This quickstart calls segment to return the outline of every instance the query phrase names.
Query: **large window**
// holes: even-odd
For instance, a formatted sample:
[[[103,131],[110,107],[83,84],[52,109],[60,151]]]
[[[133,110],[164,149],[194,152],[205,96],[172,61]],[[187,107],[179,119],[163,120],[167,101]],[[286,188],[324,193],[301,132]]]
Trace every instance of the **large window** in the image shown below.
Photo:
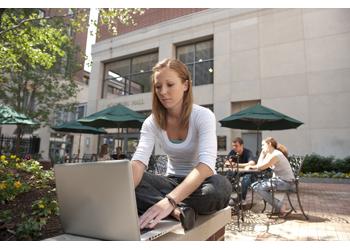
[[[193,85],[197,85],[212,84],[213,82],[214,69],[213,50],[213,40],[208,40],[206,41],[198,42],[177,47],[176,52],[177,58],[186,64],[192,74]]]
[[[104,83],[102,98],[107,98],[116,96],[121,95],[129,95],[141,93],[150,92],[151,90],[151,80],[152,68],[158,61],[158,52],[154,52],[156,53],[151,53],[111,62],[105,64]]]
[[[71,112],[68,112],[63,110],[59,110],[55,112],[54,118],[53,125],[58,125],[62,123],[73,121],[84,117],[86,114],[87,107],[87,103],[80,103],[82,104],[78,104],[75,108],[75,111]]]

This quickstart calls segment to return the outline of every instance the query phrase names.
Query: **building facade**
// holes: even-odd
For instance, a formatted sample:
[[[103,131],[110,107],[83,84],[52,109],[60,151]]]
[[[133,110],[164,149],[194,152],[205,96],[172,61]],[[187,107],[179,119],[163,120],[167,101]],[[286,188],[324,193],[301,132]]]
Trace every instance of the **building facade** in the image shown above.
[[[88,97],[88,114],[116,104],[121,103],[136,111],[150,111],[151,107],[150,83],[149,79],[151,67],[157,61],[169,57],[176,57],[185,62],[191,69],[194,79],[194,103],[212,108],[218,120],[249,106],[259,103],[304,122],[298,129],[275,131],[262,131],[262,137],[272,136],[288,147],[291,154],[303,155],[313,153],[328,156],[344,157],[349,155],[350,141],[350,118],[349,114],[350,100],[350,17],[350,9],[205,9],[127,32],[118,36],[100,41],[93,46],[92,53],[93,62]],[[235,130],[221,127],[217,122],[217,132],[219,143],[219,153],[225,154],[230,149],[231,141],[235,136],[243,136],[250,148],[255,152],[256,142],[254,131]],[[97,139],[91,136],[92,149],[97,148]],[[162,153],[161,149],[156,144],[155,153]]]

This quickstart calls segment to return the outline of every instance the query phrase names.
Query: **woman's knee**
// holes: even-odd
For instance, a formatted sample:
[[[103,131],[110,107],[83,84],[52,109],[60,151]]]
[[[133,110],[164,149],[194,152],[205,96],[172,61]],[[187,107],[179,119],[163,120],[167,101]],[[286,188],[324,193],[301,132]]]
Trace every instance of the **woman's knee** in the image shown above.
[[[205,196],[216,197],[219,199],[223,199],[226,198],[230,196],[232,191],[232,186],[230,182],[224,176],[218,175],[213,175],[205,180],[204,184],[203,182],[201,193]]]
[[[253,185],[254,192],[255,191],[261,190],[265,191],[269,191],[271,188],[270,182],[268,181],[262,181],[258,182],[259,183]]]
[[[227,206],[229,201],[232,190],[232,187],[230,183],[225,177],[221,176],[213,176],[206,179],[200,187],[187,198],[183,202],[188,205],[196,209],[199,214],[211,214]]]

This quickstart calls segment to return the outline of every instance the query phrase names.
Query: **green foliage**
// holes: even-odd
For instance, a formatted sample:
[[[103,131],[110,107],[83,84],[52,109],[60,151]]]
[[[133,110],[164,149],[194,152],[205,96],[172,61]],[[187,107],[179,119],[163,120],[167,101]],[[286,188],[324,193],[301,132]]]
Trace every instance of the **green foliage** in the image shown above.
[[[37,239],[42,235],[42,231],[47,222],[50,217],[58,215],[58,205],[54,194],[55,190],[53,185],[54,176],[52,170],[43,170],[43,168],[38,161],[30,159],[31,160],[23,160],[14,155],[0,155],[0,205],[11,207],[11,202],[20,203],[20,194],[21,194],[38,190],[44,194],[36,200],[26,209],[25,209],[21,216],[20,213],[17,214],[10,209],[7,209],[0,212],[0,223],[4,223],[5,227],[8,225],[7,231],[12,233],[17,240],[33,240]],[[11,226],[15,220],[16,222],[16,227]],[[18,224],[18,217],[20,217],[20,221]],[[12,207],[12,209],[16,209],[16,207]]]
[[[33,217],[27,217],[24,215],[22,216],[23,220],[17,227],[16,230],[16,238],[20,240],[32,240],[37,238],[41,236],[41,231],[43,227],[46,223],[46,219],[45,218],[41,218],[37,219]]]
[[[303,163],[303,167],[302,171],[305,172],[322,172],[328,170],[331,166],[332,162],[334,159],[334,157],[326,157],[314,154],[310,155],[306,155]]]
[[[29,117],[47,124],[49,116],[53,111],[63,106],[61,102],[77,95],[78,90],[78,86],[73,80],[73,74],[78,69],[78,65],[76,61],[78,50],[74,45],[72,37],[69,36],[69,28],[63,20],[49,19],[39,19],[39,9],[6,9],[1,16],[0,34],[0,70],[1,74],[0,81],[1,86],[0,90],[0,94],[2,101],[17,111],[25,114]],[[67,109],[71,108],[74,104],[67,104]],[[23,20],[36,20],[29,22],[23,22]],[[18,23],[23,23],[15,29]]]
[[[43,217],[48,217],[54,215],[58,215],[58,210],[59,212],[58,205],[58,204],[56,200],[53,200],[47,197],[45,197],[43,198],[38,200],[33,203],[32,208],[32,214],[36,216]]]
[[[17,195],[28,191],[32,188],[49,188],[51,183],[54,179],[54,174],[52,170],[43,170],[43,168],[38,161],[32,159],[28,160],[22,160],[14,155],[7,156],[2,154],[0,157],[0,203],[4,203],[15,199]],[[31,175],[29,184],[20,179],[20,172],[23,172]]]
[[[17,164],[16,168],[32,174],[33,174],[31,178],[32,182],[31,181],[31,186],[37,188],[48,188],[50,183],[54,180],[54,174],[52,170],[43,170],[43,168],[38,161],[32,159],[24,161],[21,163]]]
[[[30,186],[27,184],[22,182],[18,174],[15,169],[17,165],[17,157],[13,155],[6,157],[5,155],[1,155],[0,158],[0,204],[4,204],[6,202],[14,200],[19,194],[26,192],[30,190]]]
[[[83,66],[77,63],[77,58],[82,57],[82,53],[78,47],[74,46],[73,36],[78,32],[87,30],[88,26],[92,25],[97,27],[98,33],[102,25],[106,25],[116,35],[118,23],[129,25],[135,24],[134,18],[145,11],[141,9],[100,9],[99,20],[88,24],[89,9],[69,9],[57,9],[55,15],[49,16],[40,16],[41,9],[0,9],[0,94],[2,101],[17,111],[25,114],[29,117],[38,121],[45,125],[49,125],[49,115],[57,110],[72,111],[75,104],[71,100],[76,96],[79,89],[77,84],[73,79],[73,74]]]
[[[0,224],[4,223],[8,223],[10,222],[12,217],[12,213],[11,210],[2,210],[4,211],[0,211]]]
[[[316,154],[312,154],[310,155],[306,155],[303,164],[302,172],[305,173],[324,172],[333,173],[349,173],[350,171],[350,157],[347,157],[343,159],[336,159],[332,156],[328,157],[321,156]]]
[[[44,197],[32,203],[32,212],[29,217],[24,215],[22,217],[22,221],[17,227],[15,233],[17,239],[22,240],[34,240],[38,238],[42,235],[42,229],[46,224],[48,219],[52,216],[58,215],[58,206],[57,201],[48,197]]]
[[[102,24],[107,25],[108,30],[109,30],[114,34],[112,35],[117,35],[117,31],[118,23],[119,22],[125,25],[135,25],[136,23],[134,18],[135,16],[144,14],[144,10],[142,9],[136,8],[134,9],[100,9],[99,22]],[[92,24],[98,28],[99,27],[96,22]]]
[[[0,54],[1,62],[0,70],[3,70],[9,67],[16,72],[21,71],[23,61],[26,60],[28,64],[31,64],[35,66],[40,65],[47,69],[51,67],[56,60],[56,56],[63,56],[64,52],[60,47],[63,43],[67,42],[69,38],[63,34],[49,23],[43,21],[32,23],[26,22],[19,28],[11,30],[9,29],[24,19],[36,19],[39,15],[39,9],[7,9],[3,14],[1,18],[1,30],[8,30],[9,31],[1,35]]]

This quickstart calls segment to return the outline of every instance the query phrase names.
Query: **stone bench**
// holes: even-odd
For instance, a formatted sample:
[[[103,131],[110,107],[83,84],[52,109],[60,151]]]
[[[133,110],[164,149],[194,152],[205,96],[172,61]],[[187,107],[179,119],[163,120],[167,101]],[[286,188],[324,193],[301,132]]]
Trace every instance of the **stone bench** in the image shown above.
[[[198,216],[195,227],[190,230],[185,232],[182,228],[178,228],[154,240],[161,241],[201,241],[206,240],[215,241],[224,240],[225,231],[225,227],[231,220],[231,207],[227,207],[211,215],[202,215]],[[86,241],[97,240],[95,239],[89,238],[66,234],[62,234],[45,240],[50,241]]]
[[[225,231],[225,227],[231,220],[231,207],[227,207],[211,215],[199,215],[194,228],[186,232],[181,228],[168,233],[154,240],[165,241],[201,241],[205,240],[216,241],[224,240]]]

